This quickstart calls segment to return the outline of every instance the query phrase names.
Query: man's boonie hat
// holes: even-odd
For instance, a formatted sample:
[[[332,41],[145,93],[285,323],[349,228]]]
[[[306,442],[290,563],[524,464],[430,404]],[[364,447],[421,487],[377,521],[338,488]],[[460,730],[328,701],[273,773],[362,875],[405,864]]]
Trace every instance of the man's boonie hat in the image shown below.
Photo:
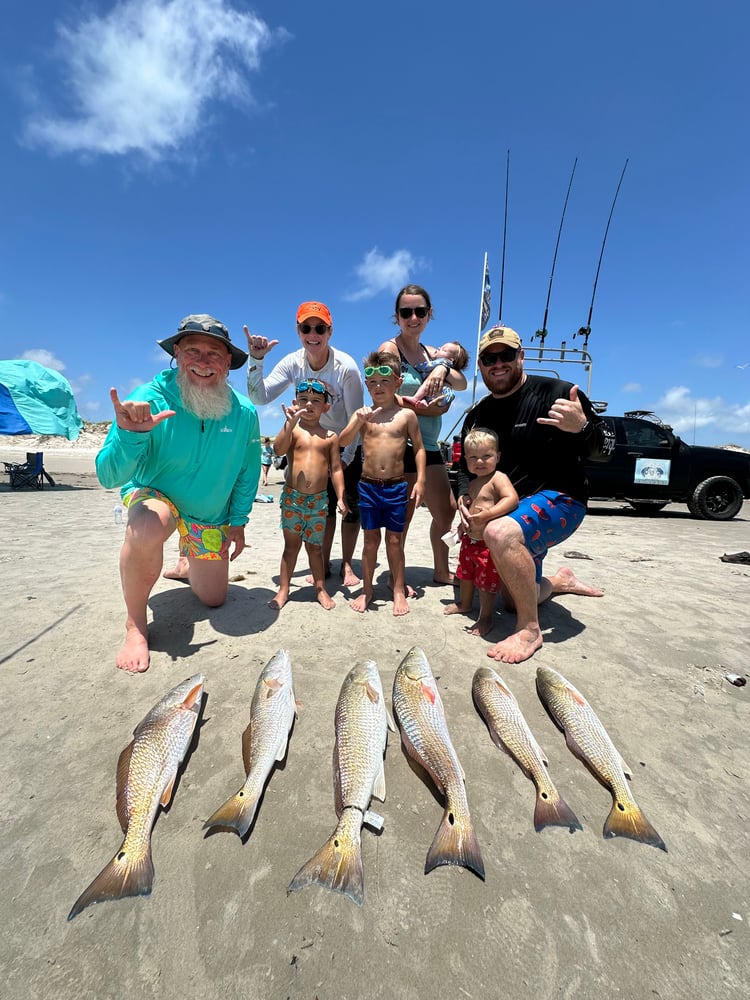
[[[194,334],[209,336],[224,344],[231,354],[231,361],[230,368],[234,370],[240,368],[247,362],[248,354],[231,343],[228,330],[224,324],[207,314],[190,314],[180,322],[177,333],[168,338],[158,341],[159,345],[174,358],[174,345],[187,335]]]
[[[329,327],[333,325],[330,311],[325,304],[316,301],[309,301],[301,304],[298,309],[296,320],[297,324],[302,323],[311,318],[319,318]]]
[[[502,326],[495,326],[486,332],[480,340],[478,351],[479,356],[491,346],[496,345],[501,347],[505,346],[517,349],[522,347],[521,339],[517,332],[510,327]]]

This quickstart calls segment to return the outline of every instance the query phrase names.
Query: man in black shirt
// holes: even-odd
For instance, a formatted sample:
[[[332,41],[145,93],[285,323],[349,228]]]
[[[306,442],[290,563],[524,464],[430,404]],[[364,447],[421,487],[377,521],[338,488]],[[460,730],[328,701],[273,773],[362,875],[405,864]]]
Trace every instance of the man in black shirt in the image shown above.
[[[509,327],[497,326],[486,332],[479,344],[479,369],[489,393],[466,414],[461,437],[477,426],[492,429],[498,436],[501,456],[498,468],[509,476],[520,498],[519,507],[509,515],[487,522],[483,533],[502,581],[506,605],[517,612],[516,632],[489,649],[488,656],[503,662],[516,663],[530,658],[543,642],[538,620],[538,604],[557,592],[602,597],[602,591],[582,583],[565,566],[551,577],[542,577],[542,562],[549,548],[567,539],[584,519],[588,497],[583,459],[608,461],[615,445],[608,428],[576,385],[562,380],[526,374],[523,369],[524,353],[519,335]],[[458,479],[459,513],[465,524],[471,524],[471,510],[468,502],[468,474],[463,459]]]

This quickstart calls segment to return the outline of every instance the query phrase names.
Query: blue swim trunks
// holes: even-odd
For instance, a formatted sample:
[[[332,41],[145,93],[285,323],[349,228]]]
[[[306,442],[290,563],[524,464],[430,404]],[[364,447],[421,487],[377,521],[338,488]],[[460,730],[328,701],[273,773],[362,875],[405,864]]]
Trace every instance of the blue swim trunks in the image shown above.
[[[280,498],[281,516],[280,525],[282,529],[300,535],[305,543],[321,545],[324,535],[328,501],[327,490],[312,494],[304,494],[284,484]]]
[[[531,496],[521,499],[517,508],[508,515],[519,524],[523,532],[525,544],[533,558],[536,569],[536,583],[540,583],[542,576],[542,563],[549,548],[567,539],[580,525],[586,513],[584,504],[573,499],[568,495],[549,490],[544,490]]]
[[[364,530],[376,530],[382,528],[395,532],[404,532],[408,497],[408,486],[403,478],[392,480],[377,480],[362,476],[359,482],[359,509],[361,525]]]
[[[175,520],[179,536],[179,554],[189,558],[207,560],[227,560],[229,556],[229,525],[213,525],[185,520],[175,505],[166,495],[151,487],[133,487],[126,492],[123,498],[124,505],[128,508],[149,499],[156,499],[166,504]]]

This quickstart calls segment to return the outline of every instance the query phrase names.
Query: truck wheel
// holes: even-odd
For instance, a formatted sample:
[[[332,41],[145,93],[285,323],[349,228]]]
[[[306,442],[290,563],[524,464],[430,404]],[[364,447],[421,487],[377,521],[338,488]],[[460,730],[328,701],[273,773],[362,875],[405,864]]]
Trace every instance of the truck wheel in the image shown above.
[[[715,476],[705,480],[696,487],[688,502],[689,511],[695,518],[722,521],[734,518],[740,510],[743,504],[743,495],[742,490],[737,482],[729,477]]]
[[[637,514],[644,516],[648,516],[656,514],[666,506],[668,501],[644,501],[628,499],[628,502]]]

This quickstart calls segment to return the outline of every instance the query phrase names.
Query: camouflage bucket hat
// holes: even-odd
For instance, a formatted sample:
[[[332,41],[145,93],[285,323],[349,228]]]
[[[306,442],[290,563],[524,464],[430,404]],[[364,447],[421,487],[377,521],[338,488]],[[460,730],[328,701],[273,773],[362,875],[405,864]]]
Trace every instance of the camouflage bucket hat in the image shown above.
[[[157,342],[170,356],[174,357],[174,346],[182,337],[192,334],[199,334],[211,337],[223,343],[230,352],[232,358],[230,368],[234,370],[242,367],[247,361],[248,356],[246,352],[231,343],[228,330],[223,324],[208,314],[191,314],[180,322],[177,333],[170,337]]]

